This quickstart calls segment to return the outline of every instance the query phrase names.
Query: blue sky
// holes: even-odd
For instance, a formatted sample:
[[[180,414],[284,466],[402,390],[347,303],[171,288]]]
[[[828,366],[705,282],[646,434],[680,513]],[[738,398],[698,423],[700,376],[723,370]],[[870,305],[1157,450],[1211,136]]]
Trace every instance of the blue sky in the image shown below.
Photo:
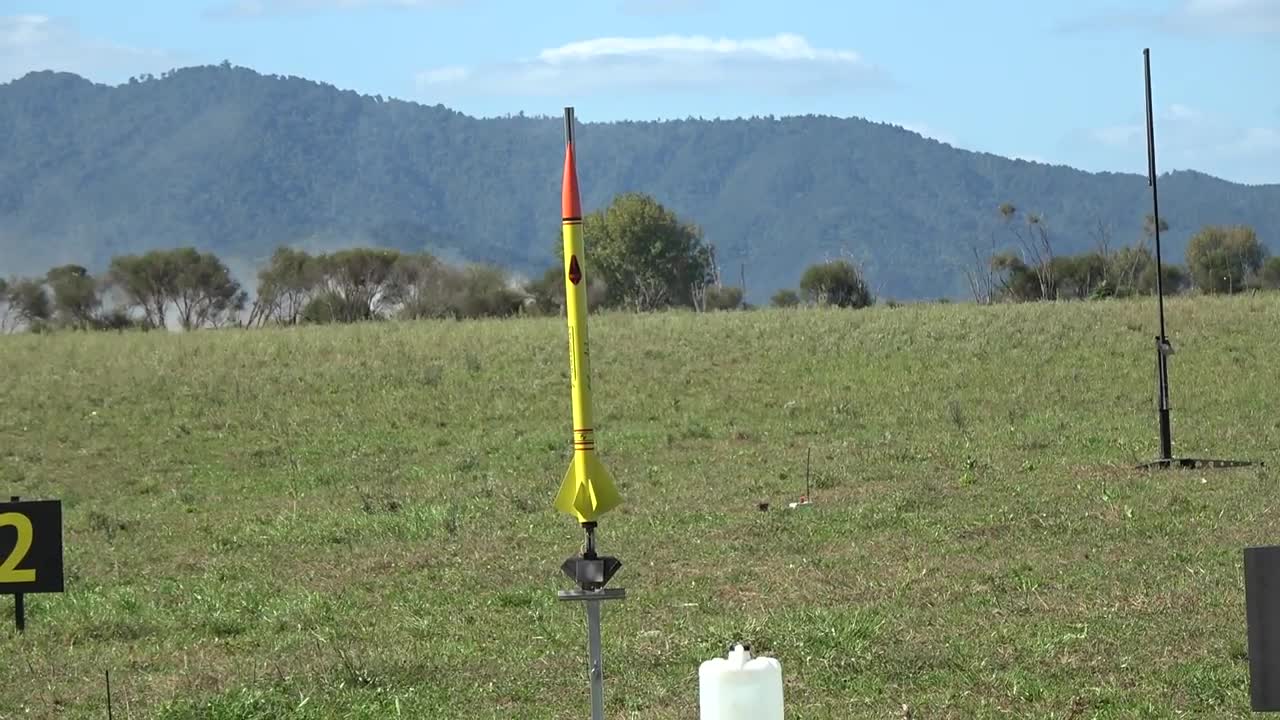
[[[135,74],[227,60],[262,72],[297,75],[366,93],[447,105],[470,114],[557,113],[572,103],[582,121],[819,113],[895,123],[960,147],[1087,169],[1146,172],[1141,48],[1152,48],[1159,169],[1195,169],[1244,183],[1280,182],[1280,0],[1021,1],[1006,0],[863,2],[730,0],[319,0],[5,0],[0,6],[0,83],[35,69],[58,68],[114,85]]]

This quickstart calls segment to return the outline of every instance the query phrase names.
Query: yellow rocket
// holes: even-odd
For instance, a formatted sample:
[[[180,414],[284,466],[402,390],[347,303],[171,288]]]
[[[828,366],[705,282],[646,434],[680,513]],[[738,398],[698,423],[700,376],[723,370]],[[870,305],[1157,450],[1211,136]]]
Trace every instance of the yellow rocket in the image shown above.
[[[573,431],[573,458],[554,501],[556,508],[577,518],[580,523],[590,523],[622,502],[611,476],[597,457],[595,452],[591,397],[587,320],[586,266],[582,233],[582,220],[573,141],[574,119],[572,107],[565,108],[566,147],[562,189],[562,229],[570,364]]]

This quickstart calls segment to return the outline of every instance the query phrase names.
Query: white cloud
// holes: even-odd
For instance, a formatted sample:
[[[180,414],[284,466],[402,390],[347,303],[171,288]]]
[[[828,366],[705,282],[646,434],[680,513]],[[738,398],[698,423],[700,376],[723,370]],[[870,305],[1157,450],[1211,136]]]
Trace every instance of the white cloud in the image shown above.
[[[1181,0],[1165,11],[1120,11],[1079,18],[1059,23],[1059,29],[1068,32],[1077,31],[1106,30],[1138,26],[1159,31],[1201,35],[1206,34],[1253,35],[1280,34],[1280,0]]]
[[[232,0],[212,6],[206,14],[212,17],[225,18],[252,18],[273,15],[294,14],[333,10],[341,11],[371,9],[408,9],[445,7],[459,4],[462,0]]]
[[[804,37],[785,33],[770,37],[739,40],[701,36],[667,35],[651,37],[606,37],[570,43],[541,51],[536,57],[491,66],[434,68],[417,74],[418,88],[429,93],[524,95],[558,95],[568,92],[579,94],[603,91],[693,91],[702,93],[741,90],[797,95],[837,93],[884,83],[883,73],[852,50],[814,48]]]
[[[0,81],[10,80],[32,71],[47,70],[71,72],[102,82],[121,82],[129,76],[146,72],[160,72],[177,66],[177,58],[167,51],[129,47],[85,36],[71,22],[42,15],[0,16]]]
[[[1213,31],[1233,33],[1254,34],[1280,33],[1280,3],[1276,0],[1184,0],[1167,18],[1168,22],[1178,29],[1194,31]]]
[[[1142,127],[1138,125],[1119,125],[1100,128],[1090,131],[1091,137],[1097,142],[1114,147],[1123,147],[1131,144],[1142,133]]]
[[[1159,172],[1177,169],[1194,169],[1237,181],[1259,183],[1280,181],[1280,127],[1241,126],[1218,114],[1176,103],[1156,112],[1155,129],[1157,168]],[[1145,173],[1146,141],[1145,116],[1141,122],[1114,125],[1088,131],[1087,136],[1091,142],[1127,157],[1141,158],[1140,163],[1135,162],[1136,171]]]

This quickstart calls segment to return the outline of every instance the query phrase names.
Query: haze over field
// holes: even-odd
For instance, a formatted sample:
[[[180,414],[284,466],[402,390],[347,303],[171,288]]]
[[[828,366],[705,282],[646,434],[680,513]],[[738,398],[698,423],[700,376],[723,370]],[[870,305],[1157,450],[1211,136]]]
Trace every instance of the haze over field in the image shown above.
[[[534,278],[554,263],[559,141],[557,120],[536,118],[573,103],[584,125],[580,158],[586,209],[598,209],[621,191],[645,191],[704,229],[727,276],[746,275],[748,299],[758,302],[795,283],[806,265],[840,255],[861,262],[878,294],[901,299],[966,295],[963,267],[973,247],[1008,241],[995,208],[1004,201],[1045,216],[1062,253],[1086,250],[1100,221],[1124,244],[1139,238],[1146,201],[1140,50],[1153,47],[1159,141],[1169,257],[1180,260],[1187,239],[1204,224],[1248,224],[1273,248],[1280,230],[1280,107],[1257,89],[1280,63],[1275,4],[1259,0],[1204,0],[1152,4],[1090,2],[1048,10],[1005,1],[914,16],[908,8],[789,3],[785,14],[765,3],[627,1],[584,4],[568,25],[516,2],[322,2],[132,3],[129,11],[58,0],[0,20],[0,119],[10,141],[0,154],[0,273],[39,272],[56,263],[77,262],[97,271],[114,253],[188,244],[220,253],[246,282],[277,243],[325,249],[365,243],[494,262]],[[74,72],[106,87],[33,71]]]

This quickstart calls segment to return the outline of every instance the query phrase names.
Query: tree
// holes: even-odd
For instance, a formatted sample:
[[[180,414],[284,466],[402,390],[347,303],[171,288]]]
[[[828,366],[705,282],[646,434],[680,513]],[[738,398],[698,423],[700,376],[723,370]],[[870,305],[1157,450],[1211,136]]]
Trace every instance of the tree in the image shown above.
[[[267,267],[258,272],[259,281],[255,303],[247,324],[260,324],[271,321],[286,325],[294,325],[300,320],[303,309],[322,279],[323,271],[320,263],[306,252],[287,247],[279,247],[273,253]]]
[[[810,266],[803,274],[800,283],[800,288],[806,295],[810,302],[821,305],[834,305],[838,307],[860,308],[872,305],[874,300],[865,279],[855,266],[847,260],[840,259]]]
[[[340,322],[352,322],[380,317],[385,307],[397,301],[399,288],[395,284],[394,270],[401,253],[394,250],[367,248],[353,248],[320,257],[327,289],[339,302],[329,304],[338,313],[333,319]]]
[[[989,249],[985,255],[979,250],[977,245],[969,245],[972,257],[968,264],[963,266],[963,271],[975,302],[980,305],[990,304],[996,289],[996,277],[991,263],[996,254],[996,244],[994,230],[989,236]]]
[[[397,302],[401,305],[397,316],[407,319],[442,318],[456,315],[455,299],[462,285],[461,274],[455,269],[441,262],[433,255],[424,252],[416,254],[403,254],[397,258],[393,266],[390,284],[396,288]]]
[[[170,261],[174,270],[172,292],[172,300],[176,308],[179,323],[184,330],[191,330],[209,325],[217,325],[224,321],[227,315],[243,310],[247,297],[237,282],[232,278],[228,267],[213,253],[198,253],[194,248],[186,247],[170,251]]]
[[[1186,251],[1186,264],[1195,286],[1205,293],[1233,293],[1245,289],[1247,279],[1260,270],[1267,254],[1265,249],[1259,242],[1253,229],[1247,226],[1205,226],[1191,238]]]
[[[7,279],[0,277],[0,333],[6,333],[10,330],[9,325],[11,313],[11,304],[9,300],[9,282]]]
[[[597,273],[606,282],[609,305],[626,305],[640,312],[658,309],[671,305],[692,306],[695,290],[712,282],[713,265],[711,251],[703,242],[701,229],[680,219],[650,196],[642,193],[625,193],[616,197],[608,208],[588,214],[584,219],[583,231],[591,248],[587,276]]]
[[[1005,202],[998,207],[998,211],[1021,248],[1024,266],[1034,274],[1039,290],[1040,299],[1045,300],[1056,299],[1057,293],[1053,272],[1053,252],[1051,239],[1047,222],[1041,213],[1024,213],[1025,225],[1021,226],[1013,222],[1019,211],[1015,205]]]
[[[108,282],[123,293],[128,305],[141,308],[144,315],[144,327],[165,328],[168,309],[173,305],[180,326],[185,330],[224,324],[245,307],[247,296],[224,263],[214,253],[201,253],[191,246],[169,250],[152,250],[140,256],[130,255],[113,257],[108,272]]]
[[[50,319],[52,312],[52,304],[44,286],[40,280],[31,278],[21,278],[8,283],[7,294],[9,304],[17,318],[31,328],[36,328]]]
[[[177,270],[168,251],[154,250],[141,255],[129,255],[112,257],[108,273],[109,282],[123,293],[128,305],[140,308],[144,314],[143,325],[148,328],[165,328],[166,311],[170,300],[176,292]]]
[[[101,304],[101,300],[97,283],[83,266],[68,264],[56,267],[48,271],[45,278],[52,295],[52,304],[55,316],[62,325],[79,329],[88,329],[96,325],[96,312]]]

